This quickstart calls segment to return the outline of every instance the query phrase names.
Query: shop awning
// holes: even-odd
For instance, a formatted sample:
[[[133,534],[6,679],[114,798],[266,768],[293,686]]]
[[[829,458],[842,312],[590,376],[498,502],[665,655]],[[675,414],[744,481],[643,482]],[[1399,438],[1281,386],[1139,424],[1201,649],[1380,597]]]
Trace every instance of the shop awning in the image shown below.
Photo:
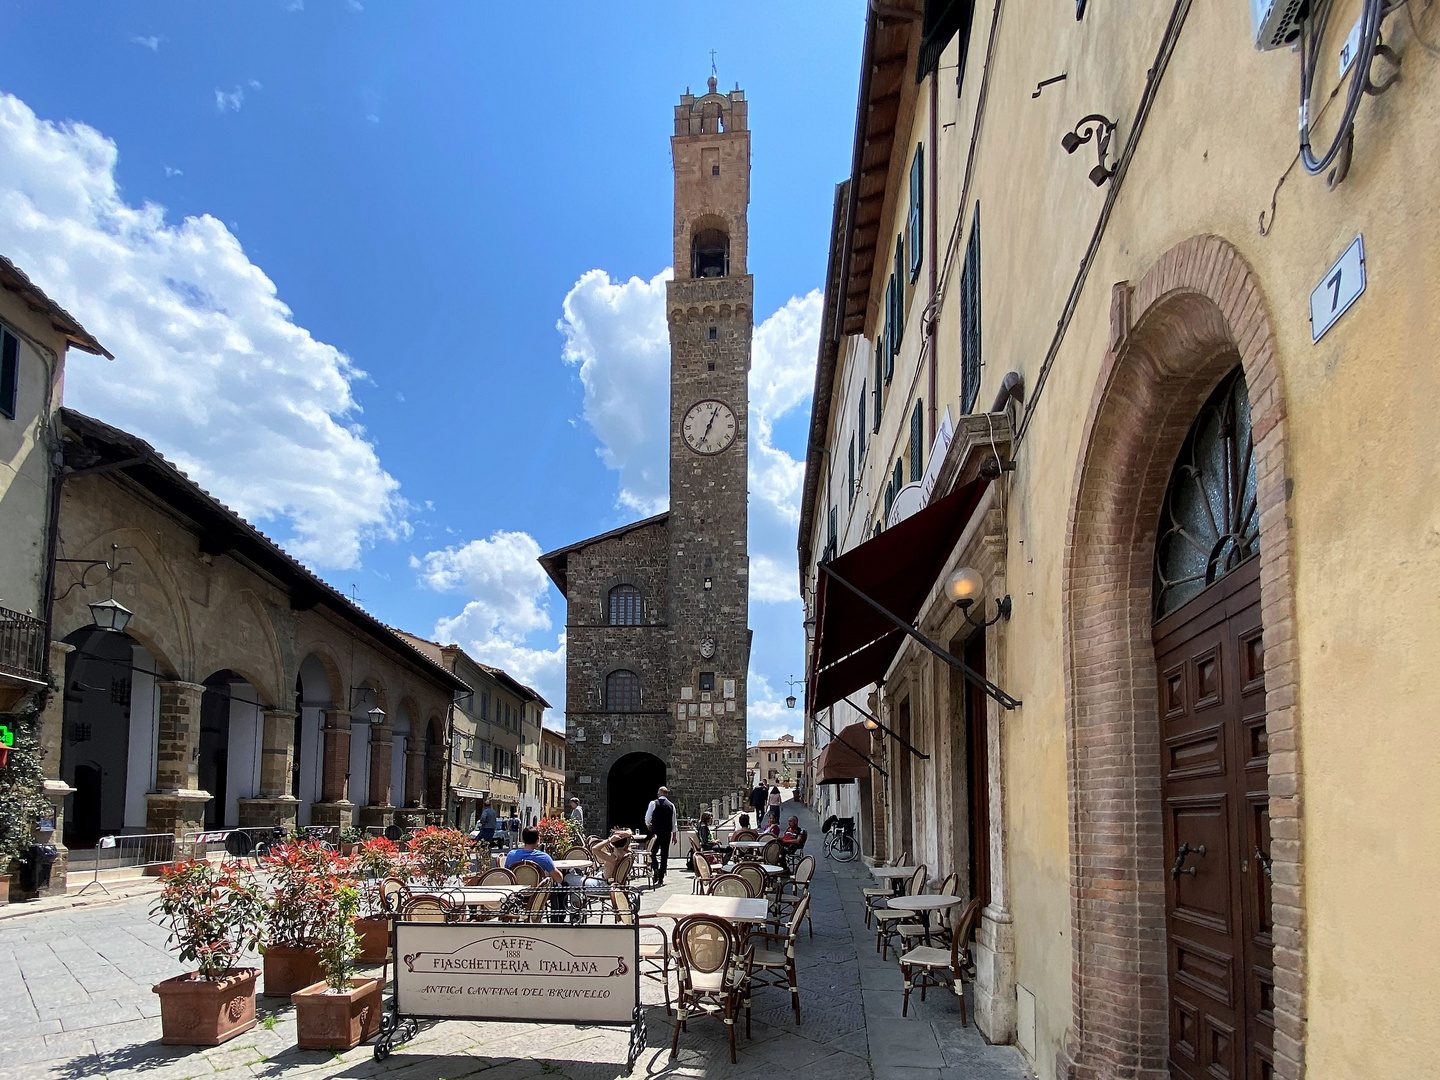
[[[461,799],[471,799],[482,800],[488,798],[489,794],[487,791],[458,787],[453,787],[452,791],[455,797]]]
[[[978,478],[826,564],[833,573],[912,626],[983,496],[989,481]],[[812,714],[853,692],[882,679],[906,635],[870,603],[835,582],[823,567],[816,584],[816,632],[807,705]]]
[[[854,723],[841,730],[834,739],[821,749],[816,762],[815,784],[839,783],[866,777],[870,770],[869,755],[871,736],[862,723]]]

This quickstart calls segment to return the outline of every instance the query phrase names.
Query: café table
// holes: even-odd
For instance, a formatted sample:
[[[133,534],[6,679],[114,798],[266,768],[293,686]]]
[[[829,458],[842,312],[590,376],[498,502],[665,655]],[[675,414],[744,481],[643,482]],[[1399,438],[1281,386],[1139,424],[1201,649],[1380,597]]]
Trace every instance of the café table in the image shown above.
[[[685,894],[674,894],[665,900],[654,914],[658,917],[681,919],[690,915],[709,915],[737,923],[765,923],[769,917],[769,904],[764,898],[755,898]]]
[[[596,865],[593,861],[586,859],[553,859],[555,868],[563,874],[568,872],[584,870],[595,866]]]
[[[916,870],[916,866],[903,866],[899,867],[871,867],[871,873],[876,879],[889,885],[892,891],[898,892],[903,886],[903,882],[913,875]]]
[[[920,894],[894,897],[887,902],[887,909],[894,910],[916,911],[919,915],[921,923],[924,928],[925,945],[930,946],[930,912],[954,906],[963,903],[962,898],[957,896],[934,894]]]

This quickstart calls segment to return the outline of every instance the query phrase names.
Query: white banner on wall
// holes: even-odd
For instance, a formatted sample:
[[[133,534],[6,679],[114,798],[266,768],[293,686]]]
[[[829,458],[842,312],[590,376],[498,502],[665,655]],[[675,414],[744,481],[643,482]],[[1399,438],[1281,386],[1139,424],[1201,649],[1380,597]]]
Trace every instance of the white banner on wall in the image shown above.
[[[496,923],[422,924],[401,922],[395,928],[397,1012],[405,1016],[580,1023],[631,1023],[638,1001],[636,935],[632,927],[610,925],[514,924],[513,929]]]

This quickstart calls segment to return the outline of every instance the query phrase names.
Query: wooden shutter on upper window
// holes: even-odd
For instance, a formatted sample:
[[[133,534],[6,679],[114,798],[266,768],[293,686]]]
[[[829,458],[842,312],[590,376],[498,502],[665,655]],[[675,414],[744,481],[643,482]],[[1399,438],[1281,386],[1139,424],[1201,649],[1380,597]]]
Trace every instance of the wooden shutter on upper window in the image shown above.
[[[980,215],[978,201],[975,208],[969,241],[966,250],[960,285],[961,347],[961,403],[962,413],[972,413],[979,389],[981,369],[981,303],[980,280]]]
[[[924,154],[923,145],[917,145],[910,172],[910,199],[908,221],[908,241],[910,249],[909,268],[909,278],[912,283],[917,280],[923,261],[923,164]]]
[[[866,398],[867,390],[865,385],[862,381],[858,404],[857,447],[859,458],[863,460],[865,449],[866,427]]]
[[[911,418],[910,443],[911,456],[910,471],[910,482],[917,482],[921,480],[923,475],[923,417],[922,402],[917,399]]]
[[[856,453],[856,441],[853,434],[849,443],[848,456],[847,506],[852,505],[855,497]]]
[[[883,401],[883,369],[882,342],[877,339],[874,355],[874,372],[872,432],[878,432],[880,427]]]

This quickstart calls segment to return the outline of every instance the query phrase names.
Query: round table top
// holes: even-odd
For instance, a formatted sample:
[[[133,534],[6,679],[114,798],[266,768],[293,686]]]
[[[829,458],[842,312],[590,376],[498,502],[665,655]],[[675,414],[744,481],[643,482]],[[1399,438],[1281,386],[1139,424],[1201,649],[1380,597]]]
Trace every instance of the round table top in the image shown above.
[[[919,911],[940,909],[960,904],[964,902],[963,898],[956,896],[932,894],[922,894],[896,897],[887,900],[887,906],[892,909],[911,910]]]
[[[737,848],[749,850],[758,850],[763,848],[770,841],[766,840],[743,840],[739,841],[733,841],[728,845],[733,848]]]
[[[568,871],[585,869],[595,865],[593,862],[587,859],[555,859],[553,861],[555,868],[563,873]]]
[[[875,867],[871,869],[872,875],[878,879],[895,879],[908,877],[914,874],[917,867],[913,866],[902,867]]]

